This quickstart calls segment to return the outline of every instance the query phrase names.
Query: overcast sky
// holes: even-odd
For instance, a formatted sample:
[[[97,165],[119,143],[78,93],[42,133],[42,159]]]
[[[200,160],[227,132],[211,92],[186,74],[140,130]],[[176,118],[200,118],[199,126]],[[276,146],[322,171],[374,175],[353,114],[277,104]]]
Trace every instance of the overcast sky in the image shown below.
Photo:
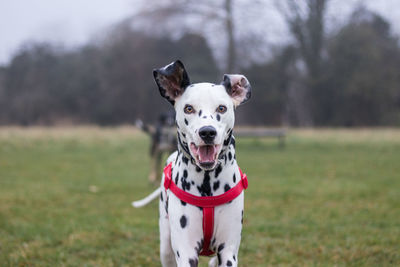
[[[23,42],[34,40],[39,41],[51,41],[64,44],[68,46],[73,46],[82,44],[86,42],[97,32],[109,25],[122,19],[135,11],[135,0],[83,0],[79,1],[65,0],[0,0],[0,64],[6,64]],[[400,33],[400,0],[364,0],[370,8],[381,13],[392,22],[395,32]],[[338,12],[341,12],[339,7],[337,7]],[[336,0],[337,3],[341,2]]]
[[[10,57],[22,43],[28,40],[46,40],[64,43],[68,45],[78,45],[85,42],[98,31],[111,23],[118,21],[125,17],[133,11],[134,7],[131,0],[83,0],[79,1],[67,0],[0,0],[0,64],[6,63]]]

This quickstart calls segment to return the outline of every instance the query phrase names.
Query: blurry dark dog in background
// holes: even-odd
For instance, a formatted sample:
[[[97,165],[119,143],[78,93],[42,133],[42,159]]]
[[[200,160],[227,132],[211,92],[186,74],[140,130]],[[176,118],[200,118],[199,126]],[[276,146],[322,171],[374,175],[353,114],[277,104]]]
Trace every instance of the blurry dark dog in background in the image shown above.
[[[164,155],[168,156],[172,153],[177,150],[177,143],[175,121],[175,112],[166,112],[159,115],[159,117],[155,126],[147,124],[140,120],[136,120],[136,126],[151,136],[151,140],[150,155],[151,159],[149,176],[148,178],[150,183],[157,185],[159,184],[159,179],[161,178],[162,164],[162,160]]]

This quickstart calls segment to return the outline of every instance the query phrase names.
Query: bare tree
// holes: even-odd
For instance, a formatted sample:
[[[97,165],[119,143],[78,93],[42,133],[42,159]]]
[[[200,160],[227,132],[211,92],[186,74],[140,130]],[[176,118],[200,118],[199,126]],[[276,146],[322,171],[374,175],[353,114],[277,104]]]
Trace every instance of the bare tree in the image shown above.
[[[225,2],[225,10],[226,14],[225,19],[227,39],[228,40],[227,51],[227,69],[226,69],[228,73],[232,73],[235,69],[236,65],[236,45],[234,37],[234,24],[232,14],[232,0],[224,0]]]
[[[284,14],[289,27],[299,46],[302,57],[307,67],[309,74],[314,78],[318,77],[324,38],[324,17],[328,0],[306,0],[306,8],[302,8],[299,1],[291,0],[287,0],[288,8]]]
[[[247,64],[246,59],[238,63],[239,52],[238,46],[249,46],[249,42],[244,40],[252,40],[253,45],[256,41],[258,45],[262,38],[254,38],[253,30],[238,30],[238,23],[242,27],[246,27],[249,25],[248,21],[251,17],[262,18],[262,7],[266,6],[266,1],[252,1],[251,3],[241,0],[205,0],[201,1],[189,0],[154,0],[151,5],[146,4],[139,7],[139,11],[131,20],[133,26],[157,34],[165,34],[178,36],[185,32],[193,32],[205,36],[210,44],[215,47],[223,47],[223,54],[221,57],[224,64],[220,64],[224,72],[231,73],[235,72],[239,70],[239,65]],[[256,44],[251,47],[255,48]]]
[[[300,59],[305,63],[300,65],[296,70],[304,73],[302,81],[297,80],[297,83],[292,84],[292,88],[288,90],[289,94],[289,99],[292,99],[296,104],[296,113],[298,117],[298,123],[303,126],[310,126],[313,124],[312,105],[310,96],[320,78],[321,72],[321,67],[325,35],[325,18],[328,2],[331,0],[308,0],[304,1],[286,0],[277,2],[278,9],[283,16],[294,39],[299,52]]]

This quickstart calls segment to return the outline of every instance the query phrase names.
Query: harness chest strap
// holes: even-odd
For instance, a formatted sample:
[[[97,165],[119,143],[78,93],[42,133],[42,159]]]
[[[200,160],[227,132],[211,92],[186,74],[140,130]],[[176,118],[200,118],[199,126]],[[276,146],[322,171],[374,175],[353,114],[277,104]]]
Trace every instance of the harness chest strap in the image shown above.
[[[213,233],[214,225],[214,209],[215,207],[226,203],[235,199],[242,191],[248,187],[248,182],[246,174],[243,174],[239,167],[241,177],[241,181],[235,186],[226,192],[220,195],[216,196],[208,196],[206,197],[196,196],[182,190],[173,182],[172,177],[172,162],[164,168],[164,186],[165,190],[169,190],[177,197],[181,200],[192,205],[200,207],[203,209],[203,234],[204,238],[203,247],[200,253],[200,255],[208,256],[214,254],[215,252],[210,250],[210,244]]]

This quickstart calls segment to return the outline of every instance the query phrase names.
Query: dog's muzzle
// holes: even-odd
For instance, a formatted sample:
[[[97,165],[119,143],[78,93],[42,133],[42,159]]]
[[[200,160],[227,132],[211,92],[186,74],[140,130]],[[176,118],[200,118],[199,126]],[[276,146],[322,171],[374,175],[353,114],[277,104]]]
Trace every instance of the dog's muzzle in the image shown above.
[[[217,159],[218,154],[221,146],[214,143],[217,135],[216,129],[212,126],[204,126],[199,129],[198,134],[202,141],[202,144],[198,144],[192,143],[190,144],[190,148],[192,155],[195,159],[198,164],[203,168],[208,169],[215,167]]]
[[[217,157],[220,150],[220,145],[201,145],[197,146],[193,143],[191,143],[190,148],[192,154],[195,159],[200,166],[206,169],[210,169],[216,165]]]

